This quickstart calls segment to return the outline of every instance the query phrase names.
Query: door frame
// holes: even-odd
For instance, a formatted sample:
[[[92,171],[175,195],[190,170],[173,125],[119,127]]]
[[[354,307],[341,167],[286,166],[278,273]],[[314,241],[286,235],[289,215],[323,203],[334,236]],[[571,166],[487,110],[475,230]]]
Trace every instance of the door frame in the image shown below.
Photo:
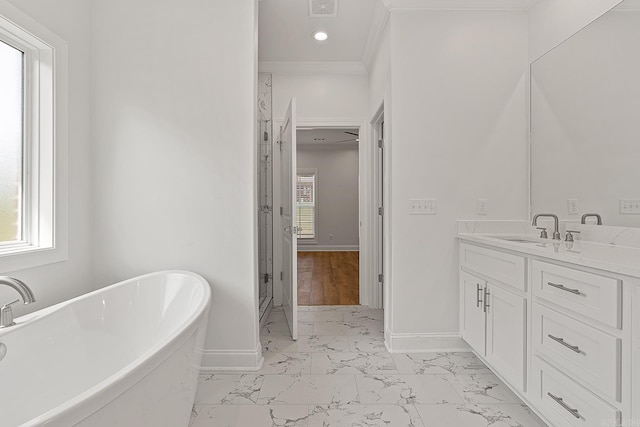
[[[387,258],[385,246],[388,231],[387,222],[390,211],[388,204],[387,189],[385,185],[386,159],[386,147],[380,150],[377,143],[381,138],[386,146],[387,142],[384,127],[380,132],[381,124],[385,121],[384,110],[384,103],[382,103],[370,121],[371,134],[370,143],[372,153],[371,160],[371,195],[374,208],[371,218],[371,245],[373,252],[372,257],[372,293],[370,299],[372,308],[384,308],[383,305],[387,300],[383,294],[383,290],[387,288],[389,276],[385,270],[385,265]],[[383,207],[382,231],[379,227],[380,218],[377,207]],[[379,285],[378,277],[379,273],[383,274],[384,279],[383,286]]]
[[[375,152],[373,148],[371,132],[371,123],[364,119],[304,119],[297,117],[297,126],[303,128],[308,127],[342,129],[359,129],[358,155],[359,159],[359,181],[358,185],[359,203],[359,303],[374,308],[380,308],[381,301],[377,301],[378,298],[372,298],[378,293],[375,240],[377,224],[376,190],[374,178]],[[282,304],[282,284],[279,271],[282,271],[281,239],[275,239],[276,233],[274,233],[274,278],[273,301],[276,306]],[[278,211],[281,201],[279,172],[279,156],[274,156],[273,176],[274,195],[273,204],[274,212]],[[280,220],[278,215],[274,215],[274,230],[280,229]],[[279,128],[283,119],[274,120],[274,128]],[[274,151],[277,144],[274,140]]]

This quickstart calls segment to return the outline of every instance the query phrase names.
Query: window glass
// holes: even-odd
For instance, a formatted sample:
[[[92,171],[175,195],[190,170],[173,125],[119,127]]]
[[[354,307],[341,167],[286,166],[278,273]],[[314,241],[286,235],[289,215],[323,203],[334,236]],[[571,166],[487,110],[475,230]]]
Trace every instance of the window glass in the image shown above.
[[[23,67],[23,52],[5,43],[0,40],[0,244],[10,242],[22,240],[23,159],[23,109],[24,76]]]
[[[296,189],[298,239],[315,239],[316,205],[316,177],[315,173],[299,173],[297,174]]]

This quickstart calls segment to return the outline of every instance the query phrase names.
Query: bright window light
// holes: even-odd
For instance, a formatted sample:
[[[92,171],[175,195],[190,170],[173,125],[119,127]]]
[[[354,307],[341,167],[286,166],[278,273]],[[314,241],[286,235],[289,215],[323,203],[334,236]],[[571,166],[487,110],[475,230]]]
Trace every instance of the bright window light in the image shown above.
[[[22,240],[23,174],[23,99],[24,85],[23,58],[24,52],[0,40],[0,84],[3,94],[0,98],[0,243],[14,242]]]

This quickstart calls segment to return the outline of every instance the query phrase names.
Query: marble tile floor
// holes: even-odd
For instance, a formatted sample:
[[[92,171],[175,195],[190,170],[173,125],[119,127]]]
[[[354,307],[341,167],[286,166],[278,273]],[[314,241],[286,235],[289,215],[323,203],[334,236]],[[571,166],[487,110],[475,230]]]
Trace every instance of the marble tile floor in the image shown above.
[[[200,376],[190,427],[352,426],[433,427],[537,427],[545,425],[472,353],[391,354],[384,348],[382,311],[359,306],[314,306],[299,308],[299,339],[295,342],[290,339],[283,311],[275,308],[260,333],[265,361],[260,371],[205,374]]]

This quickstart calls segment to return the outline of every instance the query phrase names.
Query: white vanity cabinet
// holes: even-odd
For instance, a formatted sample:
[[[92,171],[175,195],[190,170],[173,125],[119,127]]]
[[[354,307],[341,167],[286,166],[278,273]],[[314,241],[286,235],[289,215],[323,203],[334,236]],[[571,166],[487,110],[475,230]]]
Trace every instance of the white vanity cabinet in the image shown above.
[[[532,375],[531,400],[555,425],[588,426],[610,425],[617,426],[622,420],[622,279],[599,272],[586,271],[578,266],[566,266],[540,260],[532,260],[533,317],[532,322]]]
[[[604,245],[593,247],[585,243],[577,249],[571,245],[562,253],[564,243],[523,245],[521,250],[515,250],[515,245],[504,243],[493,244],[480,238],[462,239],[460,245],[461,336],[494,372],[499,376],[539,415],[553,427],[576,426],[594,427],[609,426],[640,426],[640,273],[626,269],[625,265],[639,265],[640,255],[624,249],[613,249]],[[621,267],[592,266],[602,259],[626,259],[631,261]],[[602,258],[584,258],[587,251],[602,254]]]
[[[526,325],[526,298],[523,294],[526,283],[524,261],[523,257],[471,245],[461,244],[461,268],[460,281],[462,297],[461,312],[462,338],[493,368],[514,387],[521,391],[525,391]],[[507,266],[507,271],[497,271],[501,266]]]
[[[632,290],[632,309],[631,336],[632,346],[631,355],[631,366],[632,376],[631,380],[633,401],[631,409],[631,420],[640,420],[640,285],[635,285]],[[640,421],[637,422],[640,426]]]

